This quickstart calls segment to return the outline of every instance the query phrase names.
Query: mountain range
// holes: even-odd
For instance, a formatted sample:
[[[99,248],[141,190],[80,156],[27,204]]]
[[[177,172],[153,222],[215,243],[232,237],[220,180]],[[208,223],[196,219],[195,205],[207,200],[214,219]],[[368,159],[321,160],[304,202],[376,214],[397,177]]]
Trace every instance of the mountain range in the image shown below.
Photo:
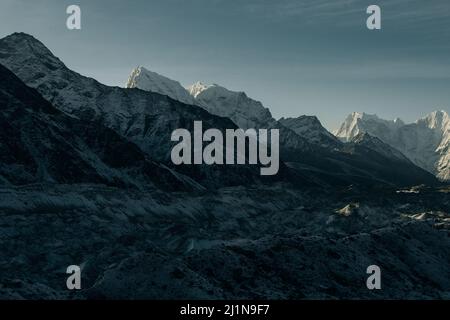
[[[401,152],[416,165],[435,175],[441,180],[445,181],[450,179],[450,124],[449,115],[444,111],[436,111],[417,121],[413,124],[406,125],[402,120],[398,119],[391,121],[381,119],[374,115],[355,112],[348,116],[345,121],[337,131],[332,134],[325,129],[316,117],[303,115],[296,118],[282,118],[277,121],[272,116],[268,108],[264,107],[261,102],[251,99],[243,92],[234,92],[218,85],[206,85],[201,82],[197,82],[186,88],[182,87],[180,83],[148,70],[143,67],[139,67],[133,70],[126,85],[127,88],[139,88],[143,90],[158,92],[180,101],[200,106],[211,113],[229,118],[239,127],[245,129],[252,128],[269,127],[275,124],[292,130],[299,136],[305,138],[310,143],[324,147],[342,149],[344,145],[339,141],[348,142],[352,141],[358,143],[359,139],[353,139],[361,133],[366,133],[380,139],[379,143],[385,143]]]
[[[243,92],[234,92],[218,85],[205,85],[199,82],[185,89],[180,83],[141,67],[134,69],[128,79],[126,89],[105,86],[93,79],[85,77],[69,69],[38,40],[27,34],[16,33],[0,40],[0,63],[12,71],[28,86],[34,88],[57,109],[84,122],[93,121],[113,130],[122,137],[136,145],[150,158],[170,166],[171,132],[177,128],[192,129],[193,121],[201,119],[206,127],[222,129],[237,127],[244,128],[279,128],[282,159],[287,166],[309,181],[315,180],[320,184],[339,181],[350,183],[354,176],[358,180],[384,181],[392,184],[431,183],[432,179],[413,164],[435,175],[442,180],[449,180],[449,159],[450,123],[448,114],[443,111],[436,112],[411,124],[405,124],[400,120],[390,121],[382,120],[375,116],[359,113],[350,115],[334,135],[328,132],[314,116],[274,119],[269,109]],[[221,168],[203,167],[191,167],[172,168],[206,184],[213,182],[208,177],[223,177],[221,182],[239,183],[242,169],[248,177],[253,176],[251,168]],[[366,133],[380,140],[378,145],[383,143],[401,152],[407,158],[391,157],[380,151],[387,148],[374,148],[373,144],[367,144],[365,139],[353,139],[361,133]],[[360,148],[368,148],[386,158],[385,165],[374,164]],[[394,177],[388,173],[395,167],[398,174]],[[353,148],[347,143],[360,144],[359,148]],[[416,172],[413,178],[409,172]],[[374,166],[381,170],[373,170]]]
[[[446,111],[435,111],[411,124],[405,124],[401,119],[396,119],[392,121],[381,119],[375,115],[355,112],[348,116],[342,125],[335,133],[342,141],[350,141],[360,133],[367,133],[376,137],[400,151],[418,166],[434,174],[440,179],[445,181],[450,179],[450,117]]]
[[[35,89],[57,109],[84,122],[95,122],[111,129],[130,142],[136,145],[149,157],[164,164],[179,173],[187,175],[207,186],[217,186],[250,183],[259,178],[256,168],[247,166],[178,166],[174,169],[170,157],[171,148],[174,144],[170,138],[173,130],[180,128],[193,129],[194,120],[202,120],[204,130],[211,128],[223,129],[236,127],[234,123],[228,119],[210,114],[202,108],[191,105],[187,105],[161,94],[134,89],[127,89],[116,87],[108,87],[91,78],[85,77],[67,68],[64,63],[52,54],[41,42],[29,35],[21,33],[17,33],[0,40],[0,63],[12,71],[27,85]],[[246,177],[243,183],[242,177]]]
[[[285,157],[291,168],[304,169],[306,164],[309,168],[326,175],[331,172],[338,173],[343,166],[335,165],[339,163],[353,168],[342,175],[338,174],[338,179],[345,175],[349,176],[360,174],[369,177],[375,174],[376,178],[386,179],[387,175],[391,176],[393,170],[388,170],[390,174],[380,173],[380,163],[384,163],[385,168],[389,166],[399,172],[404,171],[397,163],[402,163],[408,166],[408,170],[419,171],[411,168],[409,159],[403,156],[398,156],[399,152],[394,152],[392,145],[384,145],[383,140],[377,139],[377,144],[368,143],[369,137],[364,135],[364,139],[349,139],[345,142],[352,142],[347,145],[331,133],[326,130],[315,116],[300,116],[296,118],[282,118],[278,120],[274,119],[269,109],[263,106],[262,103],[249,97],[243,92],[234,92],[216,84],[212,85],[206,85],[201,82],[197,82],[185,89],[180,83],[148,70],[143,67],[139,67],[133,70],[126,84],[126,88],[137,88],[147,91],[155,91],[175,99],[181,96],[184,101],[198,105],[212,114],[229,118],[239,127],[244,129],[253,128],[280,128]],[[369,152],[361,150],[368,147],[372,153],[379,153],[378,158],[368,157]],[[379,162],[381,156],[389,160]],[[395,180],[400,182],[399,176],[395,173]],[[326,177],[327,182],[337,177]],[[333,163],[326,162],[329,158],[333,158]],[[378,163],[373,163],[373,159],[377,159]],[[370,174],[366,171],[370,166]],[[350,150],[352,157],[348,157]],[[358,149],[353,147],[359,145]],[[376,139],[369,139],[373,142]],[[188,94],[191,98],[186,98]],[[315,155],[319,155],[319,160]],[[392,152],[384,152],[388,150]]]

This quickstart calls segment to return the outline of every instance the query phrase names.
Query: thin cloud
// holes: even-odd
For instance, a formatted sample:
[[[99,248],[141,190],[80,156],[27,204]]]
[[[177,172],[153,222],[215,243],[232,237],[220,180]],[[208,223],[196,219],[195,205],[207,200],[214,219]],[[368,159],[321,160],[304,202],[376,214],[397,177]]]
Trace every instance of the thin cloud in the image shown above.
[[[370,4],[374,4],[374,1],[364,0],[282,0],[275,1],[271,0],[248,0],[244,1],[232,0],[218,0],[221,1],[226,1],[236,6],[236,9],[243,10],[266,19],[279,20],[297,18],[299,24],[304,23],[308,24],[315,23],[319,25],[322,23],[332,22],[337,25],[351,25],[356,23],[360,24],[360,19],[355,19],[362,14],[365,14],[365,10]],[[412,29],[417,29],[424,28],[427,24],[440,25],[441,31],[450,30],[450,2],[447,0],[435,0],[431,1],[415,0],[377,0],[376,3],[381,7],[383,15],[383,19],[388,22],[394,22],[400,27],[406,27]]]

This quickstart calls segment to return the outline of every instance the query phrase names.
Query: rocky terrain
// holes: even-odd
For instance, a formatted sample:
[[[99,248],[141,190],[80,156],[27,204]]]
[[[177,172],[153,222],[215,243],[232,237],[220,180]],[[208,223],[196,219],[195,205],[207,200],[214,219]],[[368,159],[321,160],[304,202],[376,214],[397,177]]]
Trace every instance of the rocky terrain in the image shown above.
[[[0,189],[0,250],[0,298],[39,298],[178,299],[334,299],[338,298],[365,299],[450,299],[450,239],[449,190],[430,189],[404,190],[378,190],[374,198],[373,193],[348,190],[337,193],[300,192],[280,184],[269,187],[252,188],[236,187],[224,188],[214,193],[199,195],[183,193],[142,192],[90,185],[34,186]],[[68,291],[65,286],[65,268],[72,264],[82,265],[82,290],[76,292]],[[373,264],[380,266],[382,273],[382,290],[368,290],[365,285],[367,267]]]

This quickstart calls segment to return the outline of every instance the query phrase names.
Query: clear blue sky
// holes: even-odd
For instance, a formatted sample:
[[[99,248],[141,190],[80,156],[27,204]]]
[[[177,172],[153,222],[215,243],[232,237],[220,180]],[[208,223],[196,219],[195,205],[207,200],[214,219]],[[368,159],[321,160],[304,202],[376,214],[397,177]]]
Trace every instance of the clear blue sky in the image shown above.
[[[450,110],[450,0],[332,0],[128,0],[85,0],[77,1],[55,0],[0,0],[0,37],[19,31],[30,33],[42,41],[71,68],[85,75],[91,76],[106,84],[123,86],[132,68],[140,65],[188,85],[198,80],[222,85],[232,90],[241,90],[270,108],[276,119],[282,116],[317,115],[327,128],[335,129],[351,111],[362,111],[393,119],[399,117],[408,122],[437,109]],[[382,9],[382,31],[370,31],[365,28],[366,9],[369,4],[378,4]],[[82,8],[82,31],[66,30],[66,6],[77,3]]]

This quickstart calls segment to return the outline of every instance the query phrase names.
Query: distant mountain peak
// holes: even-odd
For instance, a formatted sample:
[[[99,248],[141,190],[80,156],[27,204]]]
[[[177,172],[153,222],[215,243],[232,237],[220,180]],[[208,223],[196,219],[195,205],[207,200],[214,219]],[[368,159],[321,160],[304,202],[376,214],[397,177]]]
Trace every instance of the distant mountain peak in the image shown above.
[[[398,117],[393,120],[386,120],[381,118],[376,114],[371,114],[363,112],[353,112],[347,117],[346,121],[348,120],[352,120],[356,121],[359,119],[366,121],[369,120],[373,121],[377,121],[385,123],[389,123],[397,125],[404,125],[405,123],[399,118]]]
[[[447,126],[447,130],[449,128],[450,118],[449,114],[446,111],[442,110],[437,110],[430,113],[424,117],[420,119],[418,119],[415,123],[417,124],[424,123],[430,128],[437,128],[444,129],[445,126]]]
[[[303,115],[296,118],[282,118],[278,120],[281,124],[288,128],[292,130],[300,136],[304,137],[309,141],[324,147],[338,147],[341,143],[338,139],[324,128],[319,120],[316,116],[311,116]]]
[[[195,104],[195,101],[189,93],[179,82],[149,70],[141,66],[137,66],[139,67],[134,68],[131,73],[126,84],[126,88],[138,88],[142,90],[149,91],[169,96],[173,99],[180,101],[187,104]]]
[[[191,85],[192,86],[187,87],[188,92],[195,98],[202,92],[210,87],[212,85],[207,85],[201,82],[202,81],[198,81]]]
[[[269,109],[265,107],[262,103],[247,96],[244,91],[233,91],[217,84],[206,84],[200,81],[198,81],[186,88],[194,100],[196,105],[200,106],[204,109],[213,114],[229,118],[239,127],[244,129],[253,128],[268,128],[277,127],[277,123],[283,127],[283,132],[288,136],[295,140],[292,136],[300,136],[301,139],[309,140],[311,143],[334,148],[339,146],[341,142],[324,128],[316,116],[301,116],[295,119],[289,118],[287,119],[283,118],[277,122],[272,116]],[[141,84],[136,86],[142,89],[151,91],[151,89]],[[142,68],[132,72],[137,73],[142,72]],[[129,82],[126,87],[133,87],[134,85]],[[292,132],[291,136],[286,132]],[[155,76],[156,81],[160,80]],[[131,79],[134,77],[132,73]]]
[[[21,32],[15,32],[3,38],[4,40],[9,39],[28,39],[28,40],[37,42],[42,44],[38,39],[31,35],[27,33]]]
[[[210,85],[206,85],[201,82],[197,82],[188,88],[189,92],[197,100],[197,105],[201,106],[210,113],[229,118],[241,128],[259,128],[275,121],[272,116],[268,108],[264,107],[261,102],[250,98],[242,91],[233,91],[216,84]]]
[[[396,128],[406,125],[400,118],[396,118],[393,120],[385,120],[380,118],[375,114],[370,114],[363,112],[353,112],[349,114],[338,130],[334,131],[333,134],[340,139],[344,141],[350,141],[353,137],[357,135],[362,131],[364,131],[365,124],[370,123],[379,127],[386,128]]]
[[[52,53],[43,43],[33,36],[29,34],[21,32],[15,32],[3,38],[2,42],[6,43],[10,43],[14,48],[26,51],[31,50],[34,54],[45,55],[49,57],[54,57]]]
[[[375,114],[370,114],[363,112],[352,112],[351,116],[354,118],[358,118],[373,119],[381,119]]]

